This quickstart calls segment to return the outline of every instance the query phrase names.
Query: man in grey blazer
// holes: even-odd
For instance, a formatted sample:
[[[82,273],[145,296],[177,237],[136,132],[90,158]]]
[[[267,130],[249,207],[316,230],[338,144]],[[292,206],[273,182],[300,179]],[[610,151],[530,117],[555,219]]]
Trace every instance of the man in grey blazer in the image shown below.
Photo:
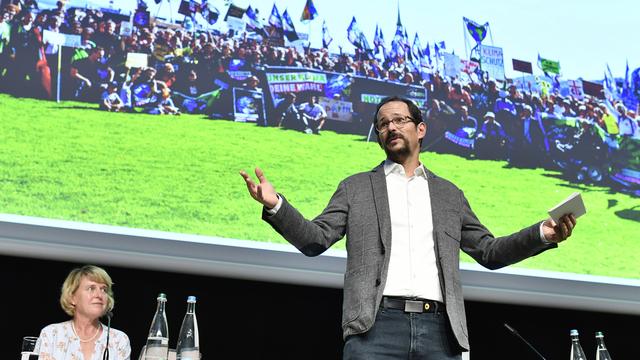
[[[507,236],[495,238],[478,220],[461,190],[448,181],[430,172],[419,160],[420,144],[427,130],[420,111],[409,99],[391,97],[383,100],[377,107],[374,123],[380,145],[385,151],[387,159],[373,170],[353,175],[342,181],[324,211],[311,221],[305,219],[282,195],[277,193],[259,168],[254,171],[260,183],[255,183],[245,171],[241,172],[251,196],[263,205],[263,219],[308,257],[319,255],[346,235],[347,267],[344,282],[344,298],[342,324],[345,341],[344,359],[456,359],[461,359],[461,352],[470,349],[459,272],[459,250],[464,251],[485,267],[495,269],[512,264],[551,248],[570,236],[576,222],[572,214],[565,215],[557,225],[550,218]]]

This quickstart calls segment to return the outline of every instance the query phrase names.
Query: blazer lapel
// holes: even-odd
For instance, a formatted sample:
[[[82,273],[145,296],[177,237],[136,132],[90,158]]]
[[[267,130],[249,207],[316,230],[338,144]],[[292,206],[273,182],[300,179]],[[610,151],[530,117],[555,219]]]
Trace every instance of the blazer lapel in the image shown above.
[[[391,226],[389,204],[383,163],[372,170],[370,176],[374,200],[377,216],[379,230],[381,237],[382,245],[385,250],[390,249],[391,243]]]
[[[426,169],[427,175],[432,215],[432,219],[434,230],[434,235],[441,227],[442,222],[443,224],[444,211],[447,207],[447,199],[444,197],[445,195],[440,186],[439,182],[436,180],[436,176],[430,171]]]

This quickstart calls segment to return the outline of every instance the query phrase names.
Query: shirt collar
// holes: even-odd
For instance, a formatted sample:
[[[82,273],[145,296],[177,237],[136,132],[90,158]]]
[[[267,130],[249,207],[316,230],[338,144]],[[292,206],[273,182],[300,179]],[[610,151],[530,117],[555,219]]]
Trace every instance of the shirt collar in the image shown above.
[[[386,159],[383,164],[385,175],[386,176],[393,173],[400,175],[405,176],[405,172],[403,166],[388,159]],[[423,164],[421,162],[418,167],[414,171],[414,176],[420,176],[427,180],[427,174]]]

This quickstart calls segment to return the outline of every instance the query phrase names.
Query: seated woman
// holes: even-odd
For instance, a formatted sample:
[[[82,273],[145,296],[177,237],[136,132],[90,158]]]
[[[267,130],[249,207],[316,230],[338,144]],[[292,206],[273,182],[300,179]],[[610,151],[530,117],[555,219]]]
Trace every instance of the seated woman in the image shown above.
[[[99,267],[91,265],[86,265],[72,270],[64,281],[61,292],[60,301],[61,307],[72,318],[67,321],[46,326],[41,332],[36,347],[40,360],[78,359],[93,360],[99,360],[103,358],[107,342],[107,331],[109,331],[108,351],[110,360],[129,360],[131,352],[129,339],[124,332],[111,328],[110,330],[98,320],[114,308],[114,299],[112,289],[113,282],[105,270]]]

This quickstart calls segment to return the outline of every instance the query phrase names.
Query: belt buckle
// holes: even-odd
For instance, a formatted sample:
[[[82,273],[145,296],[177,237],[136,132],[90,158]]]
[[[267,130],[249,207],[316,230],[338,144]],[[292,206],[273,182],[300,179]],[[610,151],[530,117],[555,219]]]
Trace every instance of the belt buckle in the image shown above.
[[[424,312],[423,306],[424,302],[420,301],[410,300],[405,300],[405,306],[404,310],[405,312],[414,313],[420,313]]]

